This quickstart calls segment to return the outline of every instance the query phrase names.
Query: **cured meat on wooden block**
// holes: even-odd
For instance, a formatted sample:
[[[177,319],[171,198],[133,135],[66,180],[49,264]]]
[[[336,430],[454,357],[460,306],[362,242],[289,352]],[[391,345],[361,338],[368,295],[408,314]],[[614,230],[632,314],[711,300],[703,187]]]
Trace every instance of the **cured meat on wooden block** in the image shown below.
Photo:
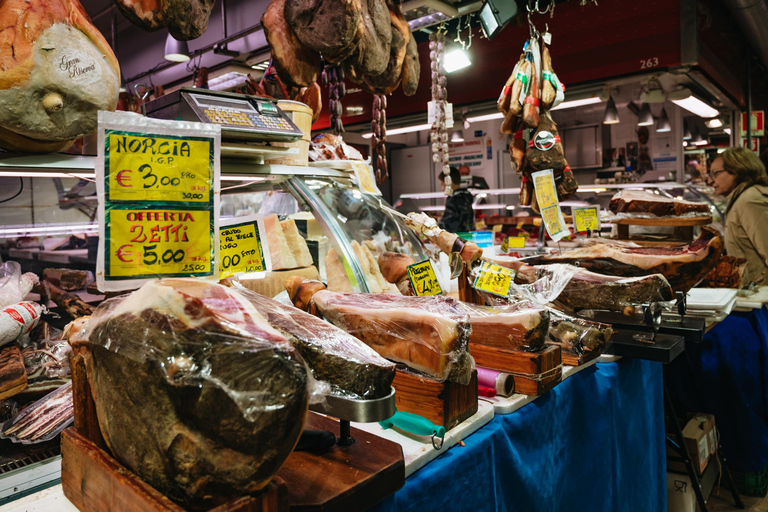
[[[291,0],[286,2],[284,16],[302,46],[319,53],[330,62],[338,62],[347,56],[355,49],[363,34],[365,24],[361,18],[362,11],[361,0]]]
[[[443,296],[421,297],[405,297],[386,294],[346,294],[320,290],[313,295],[313,302],[321,314],[332,323],[364,342],[385,358],[398,362],[440,380],[450,380],[465,384],[469,382],[473,361],[467,349],[470,331],[469,317],[456,300]],[[293,282],[294,287],[301,284]]]
[[[117,103],[120,80],[119,65],[111,49],[101,34],[94,26],[77,0],[3,0],[0,4],[0,116],[0,146],[14,151],[52,152],[64,150],[76,139],[93,132],[97,126],[97,111],[102,110],[114,110]]]
[[[645,276],[625,278],[600,274],[580,268],[576,269],[571,268],[566,270],[564,265],[531,266],[521,265],[517,270],[514,281],[519,284],[531,284],[544,277],[553,277],[549,274],[564,274],[569,271],[575,272],[558,296],[557,301],[574,310],[585,309],[621,310],[627,305],[641,305],[657,302],[674,300],[674,295],[672,289],[665,277],[659,273]]]
[[[519,308],[513,305],[500,307],[477,306],[472,304],[463,303],[462,305],[467,311],[470,318],[471,327],[470,343],[496,347],[506,349],[534,351],[543,348],[549,328],[549,311],[545,308],[541,307]]]
[[[361,0],[361,18],[364,27],[361,39],[355,50],[344,62],[344,69],[350,79],[359,84],[364,76],[369,75],[374,76],[383,73],[387,68],[390,58],[390,49],[392,37],[392,27],[389,10],[385,1],[381,0]]]
[[[69,269],[64,268],[60,269],[46,268],[43,272],[43,279],[59,287],[63,290],[68,291],[82,290],[86,287],[89,281],[93,281],[92,274],[89,280],[89,273],[85,271]]]
[[[321,71],[321,59],[320,54],[302,45],[285,19],[285,12],[286,0],[272,0],[263,14],[261,21],[270,46],[272,51],[273,63],[280,79],[285,83],[299,87],[307,87],[316,82]]]
[[[232,289],[199,280],[174,280],[151,281],[132,294],[103,302],[89,321],[92,364],[89,372],[101,433],[116,459],[159,492],[191,509],[209,509],[241,495],[254,493],[266,485],[291,453],[302,431],[308,408],[307,371],[304,362],[287,339],[268,324],[249,301]]]
[[[395,376],[395,364],[388,361],[361,341],[335,326],[317,317],[300,310],[247,290],[239,290],[266,320],[288,338],[307,363],[315,378],[330,383],[336,392],[365,399],[381,398],[390,394],[392,382]]]
[[[700,282],[715,266],[723,250],[723,241],[719,234],[713,229],[705,226],[701,228],[701,232],[698,238],[689,244],[664,247],[634,247],[605,243],[596,243],[592,245],[555,254],[529,259],[527,263],[544,265],[554,263],[576,264],[585,269],[602,274],[629,277],[645,276],[653,274],[661,274],[666,278],[673,290],[686,292]]]
[[[571,316],[551,308],[551,314],[548,344],[559,345],[563,351],[576,355],[581,355],[591,352],[603,350],[613,334],[613,330],[610,325],[591,321]]]
[[[0,349],[0,401],[13,396],[24,390],[28,381],[24,363],[19,348],[13,344]]]
[[[709,206],[705,203],[692,202],[679,199],[674,199],[651,193],[646,191],[632,190],[621,190],[610,201],[609,209],[614,213],[646,213],[661,217],[664,216],[677,216],[694,213],[699,213],[703,215],[710,215]]]

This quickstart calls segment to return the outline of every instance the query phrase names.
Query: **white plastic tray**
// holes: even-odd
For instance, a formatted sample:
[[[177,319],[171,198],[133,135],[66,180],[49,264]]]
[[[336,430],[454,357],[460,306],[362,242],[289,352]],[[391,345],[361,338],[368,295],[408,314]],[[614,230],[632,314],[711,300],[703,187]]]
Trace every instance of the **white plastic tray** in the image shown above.
[[[737,293],[737,289],[715,288],[693,288],[688,292],[687,299],[687,308],[691,310],[701,310],[723,312],[728,305],[735,300]]]

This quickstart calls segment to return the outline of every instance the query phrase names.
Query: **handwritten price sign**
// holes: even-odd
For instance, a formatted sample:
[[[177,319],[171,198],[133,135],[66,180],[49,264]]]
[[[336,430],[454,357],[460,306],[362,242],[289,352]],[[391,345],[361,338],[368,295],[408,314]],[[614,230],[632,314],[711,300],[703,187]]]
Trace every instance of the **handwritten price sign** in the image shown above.
[[[212,193],[212,175],[213,141],[208,138],[157,136],[127,132],[107,130],[105,134],[105,166],[108,172],[106,192],[106,200],[114,202],[129,202],[146,201],[169,202],[206,203],[211,201]]]
[[[478,275],[473,284],[473,288],[502,297],[507,297],[513,280],[515,275],[515,271],[486,261],[480,267]]]
[[[360,162],[353,162],[354,173],[355,173],[361,192],[380,196],[381,194],[375,183],[372,170],[367,164]]]
[[[113,279],[127,279],[155,277],[160,275],[182,277],[211,275],[214,255],[213,238],[211,234],[211,212],[203,210],[155,210],[133,209],[112,209],[107,212],[107,253],[106,270]]]
[[[600,225],[598,213],[598,207],[590,207],[586,208],[574,208],[573,211],[574,223],[576,232],[596,231],[600,231]]]
[[[250,273],[266,271],[271,269],[268,253],[261,235],[265,233],[262,218],[258,216],[250,216],[245,218],[232,219],[233,224],[229,224],[220,228],[220,262],[219,277],[223,279],[239,273]]]
[[[407,267],[408,275],[414,290],[417,296],[424,296],[441,295],[443,292],[436,277],[432,264],[430,260],[426,260],[419,263],[413,264]]]
[[[554,177],[552,169],[545,170],[532,173],[536,197],[546,229],[553,241],[558,241],[569,234],[565,226],[564,218],[560,209],[555,186]]]

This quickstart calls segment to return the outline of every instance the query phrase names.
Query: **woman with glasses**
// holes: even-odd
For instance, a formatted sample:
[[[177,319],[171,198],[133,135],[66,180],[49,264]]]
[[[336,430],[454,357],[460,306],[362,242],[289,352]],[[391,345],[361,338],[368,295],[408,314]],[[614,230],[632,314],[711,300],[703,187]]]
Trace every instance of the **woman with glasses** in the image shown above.
[[[748,259],[742,285],[759,282],[768,277],[768,177],[765,166],[749,148],[729,148],[711,163],[708,182],[713,185],[716,193],[727,197],[725,240],[726,251],[730,256]]]

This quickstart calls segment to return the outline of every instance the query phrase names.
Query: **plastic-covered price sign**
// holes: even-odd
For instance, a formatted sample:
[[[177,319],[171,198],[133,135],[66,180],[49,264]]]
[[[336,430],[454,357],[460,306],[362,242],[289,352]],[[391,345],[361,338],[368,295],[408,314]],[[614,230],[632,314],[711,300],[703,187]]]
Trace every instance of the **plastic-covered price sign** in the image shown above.
[[[163,277],[218,277],[218,237],[220,125],[151,119],[132,113],[99,112],[99,149],[95,167],[99,202],[99,249],[96,278],[98,288],[102,291],[116,291],[137,288],[149,279]]]
[[[570,233],[565,226],[565,222],[559,205],[552,168],[532,173],[532,176],[537,200],[543,221],[549,234],[553,241],[558,241]]]
[[[105,134],[105,167],[109,178],[106,182],[106,200],[112,202],[125,201],[130,202],[141,201],[210,203],[213,194],[212,185],[212,177],[213,141],[209,138],[162,136],[112,130],[107,130]]]
[[[261,272],[271,270],[271,264],[267,247],[263,220],[262,216],[247,216],[223,221],[219,231],[220,237],[220,263],[219,276],[221,280],[236,274]]]
[[[473,288],[503,297],[507,297],[513,280],[515,275],[515,271],[486,261],[482,263],[477,276],[473,284]]]
[[[203,210],[155,210],[133,209],[111,209],[106,214],[106,235],[110,242],[105,271],[114,279],[150,278],[160,274],[180,277],[212,275],[212,264],[215,254],[211,232],[212,221],[211,212]]]
[[[596,231],[600,231],[599,211],[599,207],[589,207],[585,208],[573,208],[573,219],[576,232]]]

